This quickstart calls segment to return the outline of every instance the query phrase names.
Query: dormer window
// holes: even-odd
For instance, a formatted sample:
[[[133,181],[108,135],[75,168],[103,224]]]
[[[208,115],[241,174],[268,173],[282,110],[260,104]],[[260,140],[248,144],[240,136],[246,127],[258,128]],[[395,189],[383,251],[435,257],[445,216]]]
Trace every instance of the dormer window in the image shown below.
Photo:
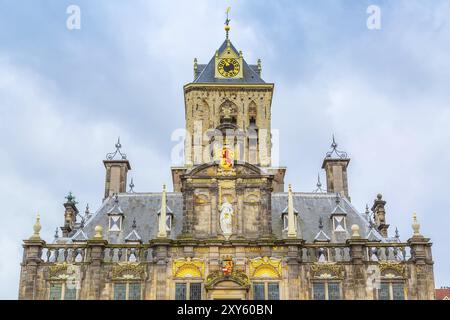
[[[343,232],[347,231],[346,225],[346,221],[345,216],[333,216],[333,230],[336,232]]]
[[[117,194],[114,197],[114,204],[112,208],[108,211],[109,221],[109,231],[112,232],[117,232],[122,231],[122,224],[124,215],[122,210],[119,204],[119,202]]]
[[[109,219],[109,231],[121,231],[122,229],[122,216],[116,215],[112,215]]]
[[[346,232],[347,230],[346,221],[346,217],[347,213],[343,207],[341,205],[341,198],[339,194],[337,192],[335,200],[336,205],[334,209],[331,213],[331,217],[333,226],[333,231],[336,232]]]

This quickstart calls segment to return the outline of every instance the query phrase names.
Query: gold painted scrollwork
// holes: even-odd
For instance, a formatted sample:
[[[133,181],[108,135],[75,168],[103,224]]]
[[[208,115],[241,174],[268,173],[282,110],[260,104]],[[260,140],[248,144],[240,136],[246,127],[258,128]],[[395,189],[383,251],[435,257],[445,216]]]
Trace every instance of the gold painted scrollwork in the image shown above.
[[[252,277],[257,278],[277,278],[281,277],[282,267],[281,259],[270,257],[264,256],[266,257],[261,257],[250,260],[250,273]]]
[[[123,262],[124,263],[120,263],[113,265],[112,270],[112,276],[113,280],[135,279],[139,279],[141,280],[145,278],[145,265],[139,263]]]
[[[311,267],[312,276],[315,278],[324,279],[335,279],[342,278],[343,272],[343,267],[340,265],[334,262],[330,262],[326,263],[314,263]]]
[[[379,264],[380,273],[384,276],[389,277],[405,277],[406,275],[406,269],[405,265],[399,262],[384,261],[380,261]]]
[[[199,278],[203,276],[205,267],[204,261],[196,258],[192,259],[188,257],[187,259],[182,258],[174,260],[173,264],[172,273],[174,277],[183,278],[199,277]]]

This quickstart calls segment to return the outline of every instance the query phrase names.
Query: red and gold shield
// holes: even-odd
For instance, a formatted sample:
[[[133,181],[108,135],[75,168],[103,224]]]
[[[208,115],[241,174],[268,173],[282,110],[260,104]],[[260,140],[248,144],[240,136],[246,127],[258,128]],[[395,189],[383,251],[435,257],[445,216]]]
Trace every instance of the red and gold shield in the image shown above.
[[[220,163],[221,168],[225,169],[223,170],[228,170],[232,169],[234,162],[234,151],[230,150],[232,149],[226,148],[224,147],[221,152]]]

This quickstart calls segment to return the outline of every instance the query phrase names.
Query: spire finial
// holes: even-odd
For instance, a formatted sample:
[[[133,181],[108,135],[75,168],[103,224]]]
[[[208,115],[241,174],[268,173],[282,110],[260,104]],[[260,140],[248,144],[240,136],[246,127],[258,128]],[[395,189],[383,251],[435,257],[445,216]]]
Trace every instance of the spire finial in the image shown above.
[[[58,228],[56,228],[54,238],[57,239],[59,238],[59,232]]]
[[[136,229],[137,225],[136,224],[136,218],[134,218],[133,221],[132,225],[132,229]]]
[[[317,187],[313,192],[316,193],[325,193],[325,190],[322,189],[322,184],[320,178],[320,174],[318,172],[317,178],[316,188]]]
[[[131,193],[134,193],[134,189],[135,185],[134,184],[133,179],[132,177],[129,185],[130,190],[129,188],[129,192]]]
[[[339,205],[341,200],[340,199],[340,195],[337,191],[336,194],[335,201],[336,205]]]
[[[226,40],[230,39],[229,38],[229,32],[231,28],[229,25],[229,24],[231,20],[230,18],[229,20],[229,13],[231,9],[231,7],[228,7],[226,10],[226,17],[225,24],[225,28],[224,28],[226,32]]]
[[[116,155],[119,154],[121,158],[121,160],[126,160],[126,154],[123,153],[119,150],[123,147],[122,146],[120,142],[120,136],[119,136],[117,141],[115,145],[116,150],[113,152],[107,154],[106,157],[107,160],[113,160]]]
[[[40,229],[41,231],[40,216],[38,212],[35,223],[33,227],[33,234],[30,238],[30,240],[40,240]]]
[[[413,236],[421,236],[420,231],[420,224],[419,224],[417,219],[417,215],[414,211],[413,218],[412,228],[413,230]]]
[[[395,233],[395,238],[399,239],[400,237],[399,232],[397,227],[396,226]]]
[[[346,152],[338,150],[337,148],[338,146],[337,141],[336,143],[334,132],[332,135],[332,141],[331,148],[332,150],[326,153],[326,158],[332,158],[333,154],[335,154],[338,158],[343,159],[347,159],[348,156]]]
[[[323,228],[323,220],[321,216],[319,219],[319,229],[322,230]]]

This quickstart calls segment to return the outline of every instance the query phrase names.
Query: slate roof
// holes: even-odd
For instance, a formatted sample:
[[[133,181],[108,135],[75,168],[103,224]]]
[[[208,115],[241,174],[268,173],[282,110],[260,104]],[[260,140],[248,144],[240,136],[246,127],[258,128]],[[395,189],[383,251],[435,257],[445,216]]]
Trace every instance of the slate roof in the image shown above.
[[[84,224],[82,235],[78,230],[74,235],[73,240],[86,237],[93,238],[95,225],[102,225],[104,238],[111,243],[124,243],[126,238],[133,230],[133,220],[136,219],[136,232],[144,243],[156,238],[158,229],[158,213],[161,207],[161,193],[123,193],[118,195],[118,203],[124,214],[121,232],[109,232],[108,212],[115,206],[114,198],[107,199],[96,213]],[[308,242],[313,242],[319,231],[319,218],[322,217],[323,225],[323,232],[334,242],[343,242],[351,236],[350,226],[357,223],[360,227],[360,233],[364,238],[369,232],[369,224],[363,214],[358,213],[347,199],[341,198],[340,205],[347,214],[347,231],[335,235],[332,229],[331,213],[336,208],[335,195],[323,193],[293,193],[294,206],[298,212],[298,226],[299,238],[303,238]],[[183,201],[181,193],[167,192],[167,206],[171,208],[173,215],[172,229],[168,234],[169,239],[176,239],[182,229],[182,219]],[[281,215],[288,202],[288,193],[272,193],[272,225],[274,235],[279,239],[283,238]]]
[[[249,65],[243,58],[243,78],[231,78],[227,79],[219,78],[215,78],[215,56],[213,56],[208,64],[197,64],[197,71],[198,75],[196,79],[194,79],[193,83],[236,83],[243,84],[241,83],[254,84],[260,84],[265,82],[258,74],[258,65]],[[222,44],[218,50],[220,55],[226,48],[227,46],[227,39]],[[237,54],[239,54],[238,50],[237,50],[230,41],[230,46],[233,51]]]

